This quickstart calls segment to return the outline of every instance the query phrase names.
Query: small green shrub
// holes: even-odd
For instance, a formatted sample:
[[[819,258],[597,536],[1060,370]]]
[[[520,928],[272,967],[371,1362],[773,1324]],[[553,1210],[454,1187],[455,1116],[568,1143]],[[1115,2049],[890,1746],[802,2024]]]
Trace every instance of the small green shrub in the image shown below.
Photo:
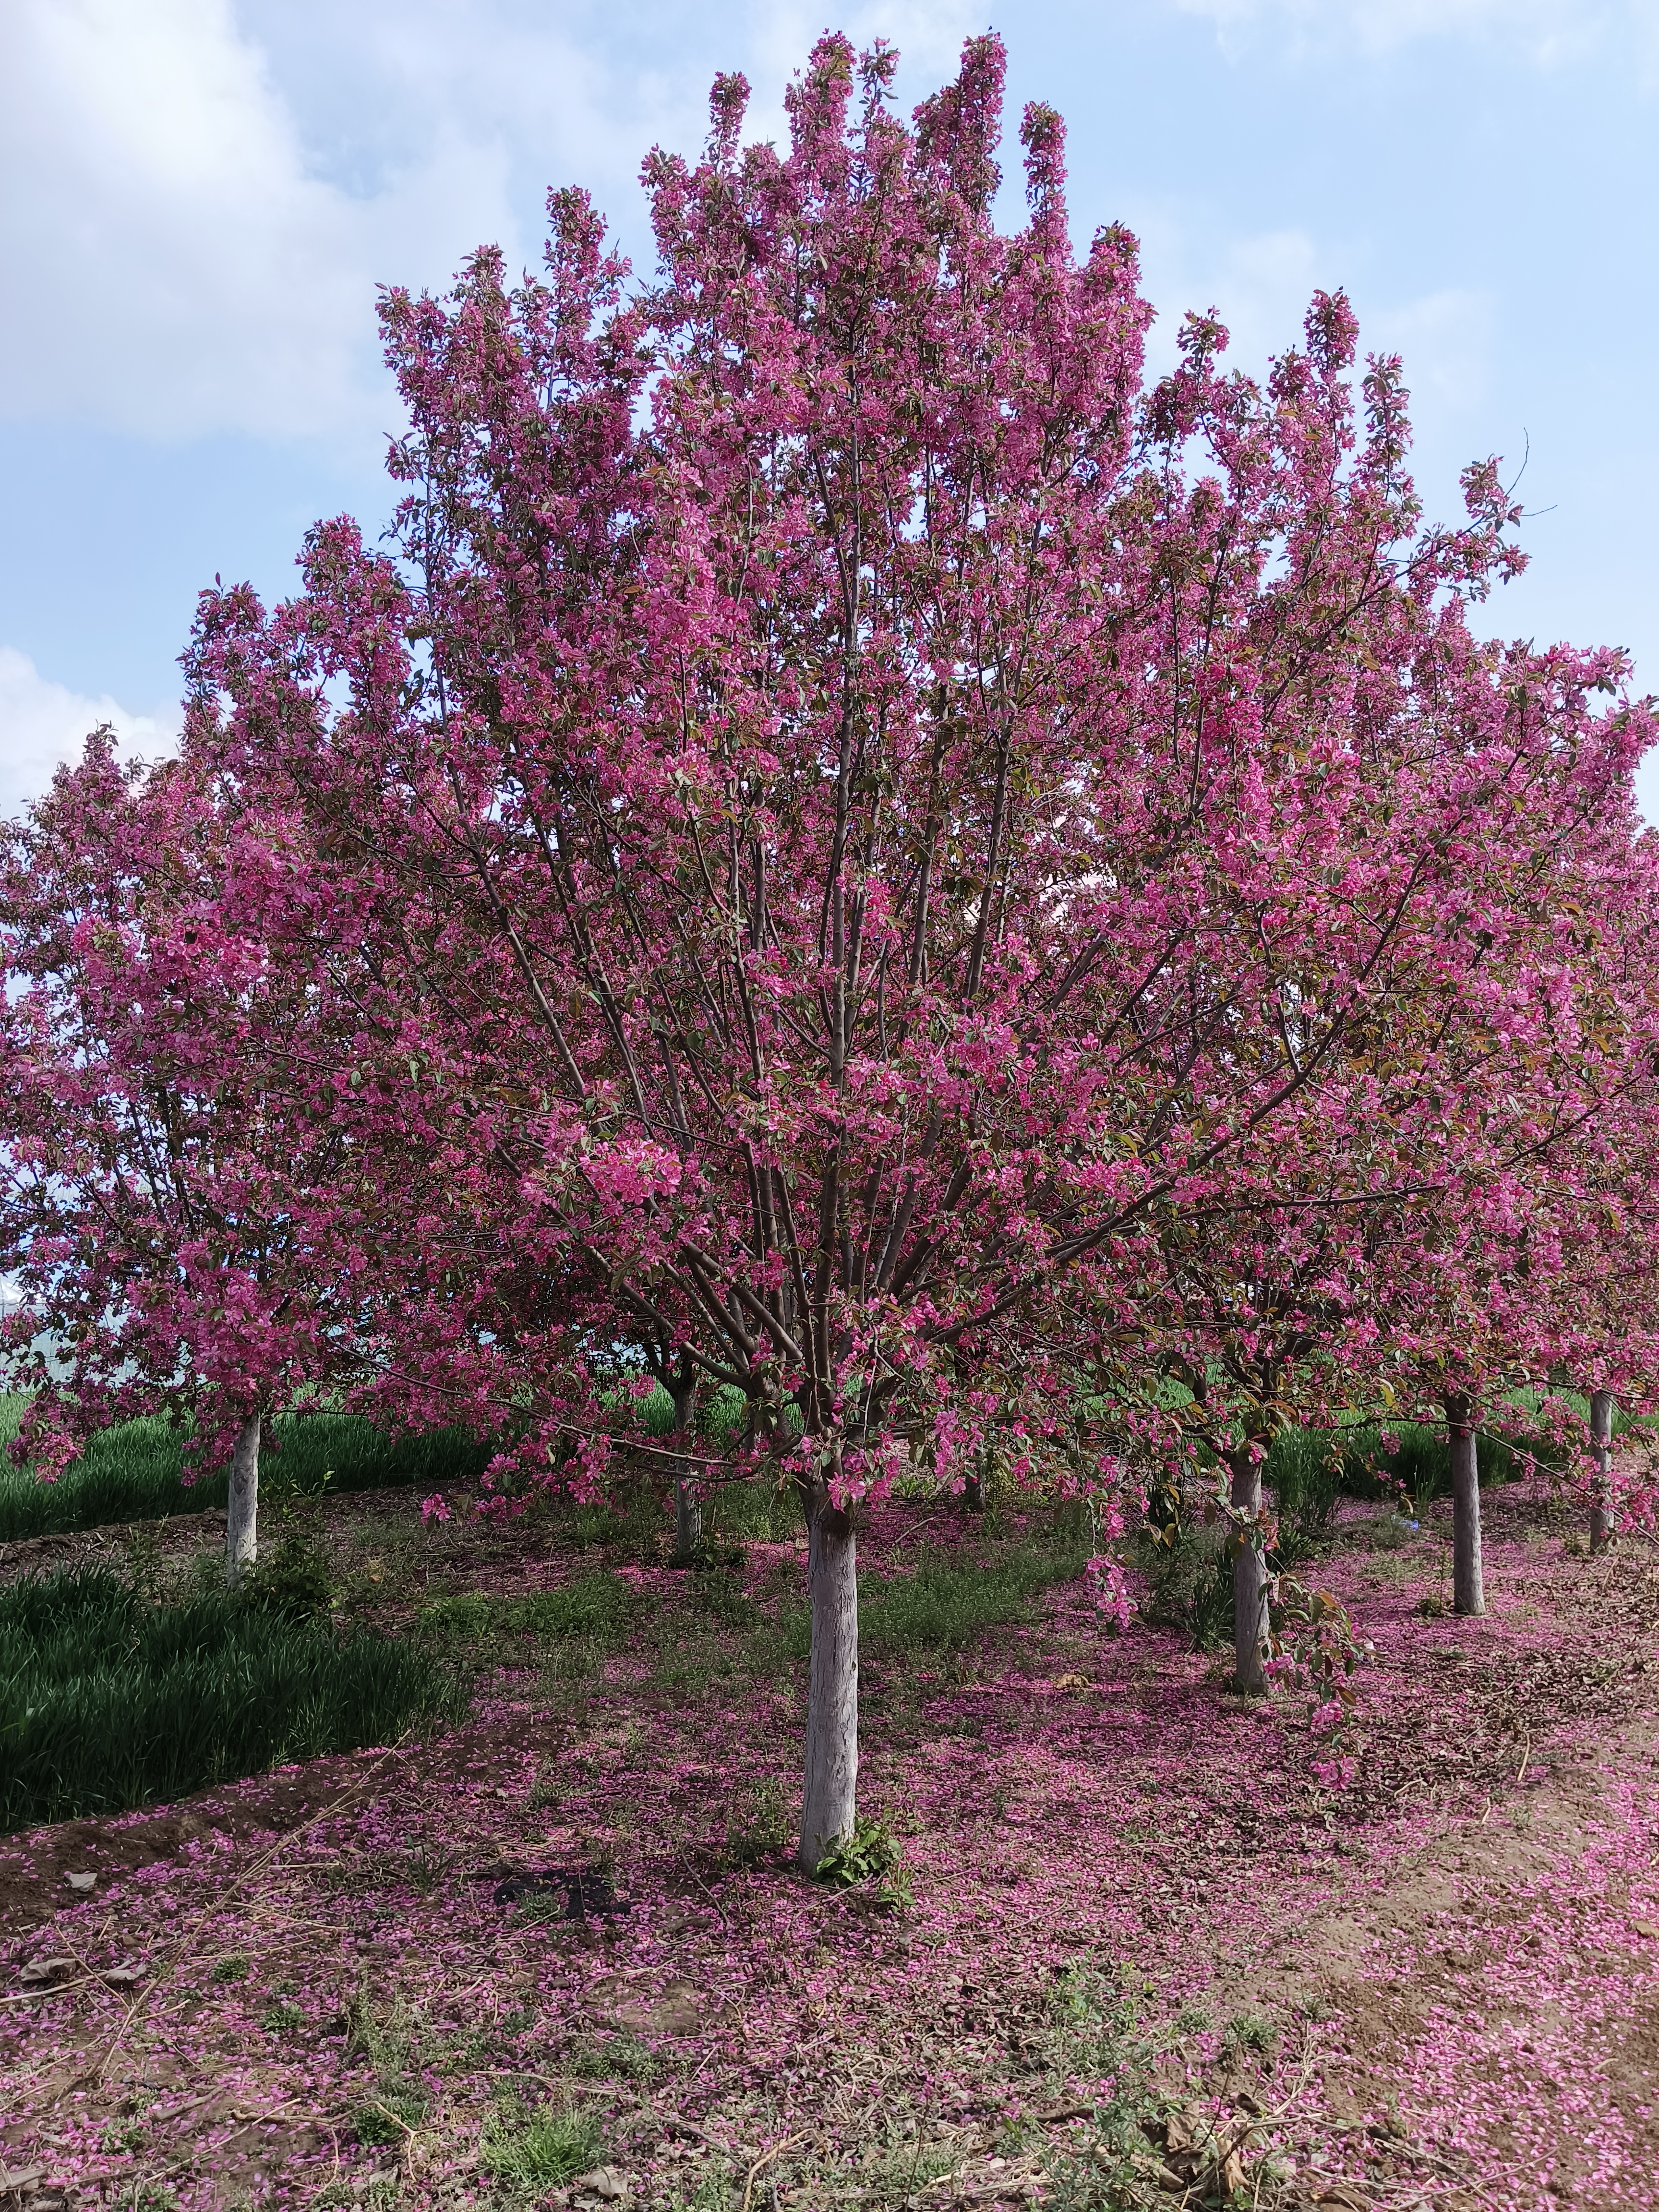
[[[1057,2025],[1069,2028],[1092,2025],[1107,2017],[1112,2008],[1110,1992],[1098,1972],[1091,1967],[1073,1965],[1059,1968],[1048,1996],[1048,2011]]]
[[[1080,2154],[1057,2142],[1050,2150],[1048,2202],[1062,2212],[1115,2212],[1150,2201],[1143,2182],[1148,2142],[1144,2122],[1159,2101],[1152,2069],[1161,2052],[1142,2024],[1139,1996],[1134,1985],[1114,1984],[1087,1968],[1073,1969],[1058,1978],[1049,2008],[1053,2025],[1048,2053],[1051,2063],[1067,2074],[1110,2084],[1094,2108],[1087,2146]]]
[[[579,2045],[567,2057],[564,2070],[574,2078],[648,2081],[656,2075],[659,2062],[647,2045],[629,2035],[614,2035],[596,2042]]]
[[[424,2118],[428,2102],[422,2093],[406,2086],[380,2087],[357,2107],[352,2124],[358,2142],[368,2147],[392,2147],[402,2142]]]
[[[840,1888],[873,1883],[877,1898],[885,1905],[907,1906],[915,1902],[908,1875],[902,1866],[901,1846],[884,1821],[857,1815],[852,1832],[833,1843],[815,1869],[817,1878]]]
[[[528,1925],[545,1924],[562,1920],[567,1917],[567,1899],[562,1892],[552,1890],[527,1890],[514,1901],[512,1910],[515,1923]]]
[[[331,1610],[334,1595],[333,1578],[319,1531],[312,1526],[287,1527],[274,1546],[263,1552],[240,1588],[244,1601],[293,1620],[312,1620]]]
[[[1233,2015],[1227,2023],[1224,2039],[1232,2049],[1265,2054],[1275,2050],[1280,2039],[1279,2029],[1267,2016],[1257,2011],[1246,2011]]]
[[[367,2057],[380,2081],[395,2081],[404,2069],[410,2049],[412,2021],[405,2002],[398,1994],[378,2004],[372,1996],[365,1971],[356,1994],[348,2000],[339,2025],[343,2028],[345,2057]]]
[[[1413,1533],[1409,1522],[1394,1510],[1374,1514],[1363,1526],[1361,1534],[1372,1549],[1383,1552],[1396,1552],[1413,1541]]]
[[[344,2029],[344,2057],[367,2059],[373,2071],[373,2087],[362,2097],[352,2120],[358,2142],[368,2146],[395,2146],[406,2138],[426,2116],[428,2101],[425,2091],[410,2075],[414,2021],[404,1998],[396,1990],[382,2002],[373,1998],[366,1972],[356,1994],[347,2002],[340,2024]]]

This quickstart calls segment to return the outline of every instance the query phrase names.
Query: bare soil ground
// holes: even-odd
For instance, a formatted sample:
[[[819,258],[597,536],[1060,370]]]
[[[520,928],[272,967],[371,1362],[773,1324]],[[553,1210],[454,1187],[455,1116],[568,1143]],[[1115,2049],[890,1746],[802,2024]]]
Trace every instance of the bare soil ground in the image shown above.
[[[891,1656],[866,1669],[863,1801],[900,1835],[915,1902],[906,1911],[799,1880],[775,1846],[793,1806],[803,1671],[769,1625],[802,1575],[799,1546],[751,1544],[741,1575],[696,1578],[616,1561],[638,1595],[632,1632],[610,1652],[526,1653],[482,1678],[471,1725],[430,1744],[403,1744],[237,1784],[180,1806],[38,1830],[0,1845],[0,2205],[499,2207],[572,2203],[664,2208],[1105,2206],[1233,2202],[1283,2208],[1637,2208],[1659,2199],[1659,1559],[1633,1540],[1588,1561],[1545,1497],[1518,1488],[1488,1494],[1488,1619],[1449,1618],[1443,1525],[1402,1543],[1377,1511],[1352,1508],[1316,1577],[1343,1595],[1373,1644],[1356,1780],[1334,1792],[1316,1779],[1295,1703],[1254,1708],[1227,1694],[1222,1663],[1144,1624],[1108,1640],[1074,1583],[959,1656]],[[545,1528],[421,1530],[411,1498],[389,1492],[331,1502],[328,1537],[352,1607],[394,1626],[443,1590],[553,1586],[597,1565]],[[874,1574],[914,1558],[920,1511],[882,1511],[863,1548]],[[163,1534],[179,1557],[216,1540],[210,1516]],[[50,1564],[123,1539],[40,1540]]]

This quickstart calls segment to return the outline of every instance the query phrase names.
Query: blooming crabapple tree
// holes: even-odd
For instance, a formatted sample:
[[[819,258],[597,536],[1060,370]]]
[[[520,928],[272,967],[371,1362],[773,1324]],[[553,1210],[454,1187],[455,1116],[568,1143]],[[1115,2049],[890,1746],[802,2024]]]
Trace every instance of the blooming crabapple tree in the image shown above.
[[[1555,1432],[1581,1457],[1583,1419],[1552,1387],[1589,1381],[1595,1448],[1611,1422],[1611,1393],[1649,1401],[1659,1368],[1654,1293],[1659,1272],[1650,1176],[1659,1045],[1658,879],[1655,840],[1639,830],[1630,775],[1655,730],[1647,702],[1590,714],[1589,693],[1613,690],[1625,672],[1620,657],[1514,650],[1503,656],[1504,694],[1528,773],[1504,781],[1522,800],[1478,856],[1464,841],[1455,887],[1455,921],[1480,950],[1476,992],[1457,1024],[1416,1057],[1413,1088],[1436,1103],[1437,1120],[1419,1147],[1422,1188],[1434,1200],[1392,1220],[1370,1281],[1396,1319],[1370,1339],[1397,1408],[1447,1422],[1453,1464],[1455,1608],[1470,1615],[1485,1612],[1476,1444],[1481,1418],[1516,1419],[1515,1390],[1541,1396],[1528,1423]],[[1600,1462],[1591,1510],[1611,1519],[1610,1465]],[[1626,1510],[1645,1515],[1646,1500],[1632,1492]]]
[[[667,1380],[735,1387],[749,1407],[747,1450],[797,1490],[808,1528],[812,1632],[800,1856],[810,1867],[853,1821],[857,1763],[856,1511],[917,1458],[958,1489],[994,1439],[1021,1474],[1081,1483],[1121,1534],[1128,1480],[1077,1411],[1092,1364],[1154,1313],[1168,1226],[1255,1200],[1239,1161],[1320,1085],[1411,969],[1432,894],[1425,815],[1377,793],[1378,728],[1424,713],[1421,637],[1444,598],[1502,569],[1509,510],[1489,470],[1471,476],[1468,529],[1423,534],[1399,475],[1401,400],[1390,368],[1372,368],[1358,437],[1346,380],[1355,336],[1345,303],[1322,298],[1267,394],[1218,371],[1219,326],[1193,323],[1176,375],[1146,391],[1133,240],[1114,227],[1077,258],[1066,228],[1060,118],[1032,106],[1022,124],[1030,220],[1012,236],[994,224],[1003,54],[988,37],[907,128],[890,110],[890,56],[825,38],[791,94],[789,150],[740,144],[746,88],[720,80],[704,159],[648,163],[660,270],[635,287],[582,194],[554,194],[546,277],[507,287],[498,253],[480,252],[447,302],[389,293],[383,325],[413,427],[391,457],[405,491],[388,557],[341,520],[311,533],[301,596],[268,614],[246,588],[204,598],[186,748],[257,805],[305,807],[331,899],[354,915],[350,993],[362,1006],[357,1141],[427,1163],[422,1237],[521,1408],[520,1466],[597,1482],[608,1444],[595,1363],[625,1343]],[[413,1334],[398,1355],[418,1390],[423,1348]]]
[[[1230,1469],[1233,1510],[1255,1520],[1235,1559],[1238,1675],[1249,1684],[1262,1647],[1260,1553],[1269,1537],[1255,1471],[1277,1428],[1290,1421],[1334,1426],[1357,1406],[1387,1406],[1432,1388],[1454,1437],[1455,1593],[1459,1611],[1482,1611],[1473,1404],[1480,1395],[1558,1371],[1618,1374],[1645,1393],[1654,1370],[1649,1239],[1627,1227],[1608,1238],[1604,1212],[1644,1214],[1645,1150],[1638,1133],[1653,1103],[1659,969],[1653,958],[1654,852],[1638,836],[1630,775],[1654,730],[1649,709],[1621,697],[1622,658],[1475,643],[1453,611],[1403,595],[1385,617],[1419,661],[1411,695],[1371,726],[1376,799],[1399,823],[1410,813],[1423,860],[1413,916],[1400,930],[1389,994],[1358,1023],[1300,1098],[1233,1161],[1233,1206],[1212,1217],[1170,1219],[1163,1234],[1164,1365],[1189,1385],[1190,1403],[1165,1408],[1166,1425],[1205,1441]],[[1617,1328],[1607,1328],[1613,1285],[1626,1287]]]
[[[314,1064],[325,1048],[302,976],[237,924],[238,913],[270,902],[263,879],[287,862],[271,828],[240,836],[181,766],[121,769],[104,731],[0,845],[0,955],[8,988],[0,1014],[0,1265],[16,1271],[24,1294],[6,1352],[13,1380],[34,1394],[12,1450],[52,1477],[90,1433],[111,1422],[159,1411],[191,1427],[190,1460],[231,1462],[225,1568],[234,1583],[255,1560],[261,1427],[272,1410],[354,1372],[362,1348],[367,1255],[339,1243],[356,1174],[343,1144],[312,1113],[295,1113],[295,1060]]]

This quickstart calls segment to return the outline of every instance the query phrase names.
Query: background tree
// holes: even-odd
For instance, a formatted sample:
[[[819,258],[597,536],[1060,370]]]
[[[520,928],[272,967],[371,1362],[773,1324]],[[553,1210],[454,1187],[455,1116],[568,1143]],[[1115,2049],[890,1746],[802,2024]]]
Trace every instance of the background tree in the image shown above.
[[[297,1072],[337,1067],[339,1040],[325,1034],[307,974],[246,926],[294,858],[274,818],[252,834],[223,818],[202,784],[180,766],[120,769],[102,731],[0,847],[0,957],[9,985],[0,1012],[0,1266],[16,1271],[24,1300],[11,1322],[8,1362],[14,1384],[33,1393],[13,1450],[53,1474],[91,1434],[110,1423],[160,1411],[185,1428],[187,1466],[230,1462],[225,1571],[234,1583],[256,1559],[261,1436],[271,1413],[362,1377],[375,1304],[367,1228],[378,1194],[342,1135],[301,1106]]]

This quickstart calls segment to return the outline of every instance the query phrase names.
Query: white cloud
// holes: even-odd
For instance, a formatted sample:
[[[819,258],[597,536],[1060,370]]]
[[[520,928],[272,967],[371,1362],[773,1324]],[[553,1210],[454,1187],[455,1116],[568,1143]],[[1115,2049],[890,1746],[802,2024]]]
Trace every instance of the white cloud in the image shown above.
[[[155,758],[174,750],[183,720],[177,708],[159,708],[152,714],[131,714],[111,697],[87,698],[40,675],[27,655],[9,647],[0,647],[0,817],[15,817],[29,801],[43,795],[58,765],[77,759],[86,734],[105,722],[117,732],[122,757]]]
[[[1303,321],[1314,290],[1340,281],[1330,266],[1331,258],[1305,230],[1285,228],[1233,240],[1217,252],[1210,224],[1165,205],[1128,210],[1128,216],[1141,240],[1146,287],[1160,311],[1148,340],[1148,366],[1152,374],[1167,373],[1177,361],[1177,340],[1187,312],[1215,310],[1229,331],[1229,362],[1255,374],[1264,374],[1271,358],[1301,343]]]
[[[1326,46],[1352,40],[1370,53],[1380,53],[1425,37],[1489,36],[1547,65],[1585,52],[1620,17],[1640,21],[1649,11],[1645,0],[1611,0],[1604,6],[1589,0],[1173,0],[1177,11],[1212,19],[1224,35],[1265,27],[1288,29],[1298,47]]]
[[[742,69],[753,89],[745,136],[782,139],[787,132],[783,93],[828,21],[844,30],[860,50],[883,38],[899,51],[902,109],[954,70],[964,37],[986,27],[985,0],[843,0],[828,11],[816,0],[741,0],[723,13],[693,9],[670,0],[611,0],[603,11],[538,9],[513,0],[357,0],[346,10],[335,0],[238,0],[238,15],[270,54],[276,74],[307,119],[307,150],[328,171],[337,152],[349,161],[356,187],[417,157],[440,121],[468,142],[500,146],[528,205],[538,204],[547,185],[579,181],[592,191],[606,213],[644,247],[640,165],[653,143],[695,155],[707,134],[708,89],[715,72]]]
[[[469,246],[507,228],[497,154],[440,132],[416,164],[387,177],[373,197],[359,198],[315,173],[259,52],[239,34],[228,0],[10,0],[0,11],[0,289],[15,337],[0,356],[0,409],[16,417],[79,420],[114,430],[171,437],[234,429],[278,434],[329,433],[388,416],[373,316],[374,276],[436,274]]]
[[[725,22],[702,18],[673,27],[648,0],[620,0],[607,15],[552,19],[514,0],[0,0],[0,296],[19,342],[0,352],[0,413],[174,439],[229,430],[274,436],[351,434],[394,427],[397,408],[380,360],[374,303],[376,280],[441,287],[473,246],[499,240],[514,270],[540,252],[539,203],[548,184],[582,180],[643,246],[638,166],[653,141],[694,151],[704,137],[708,82],[715,66],[744,65],[755,83],[754,131],[781,134],[783,87],[822,27],[804,0],[750,0]],[[884,35],[901,47],[907,84],[947,71],[983,0],[858,0],[843,20],[859,44]]]
[[[1438,410],[1448,413],[1474,408],[1486,398],[1495,322],[1495,306],[1490,294],[1474,290],[1447,288],[1395,307],[1376,310],[1362,319],[1362,344],[1366,351],[1398,352],[1404,362],[1406,383],[1416,399],[1431,401]]]
[[[1443,418],[1476,408],[1486,396],[1494,336],[1495,305],[1488,293],[1466,289],[1444,289],[1395,304],[1380,303],[1368,295],[1362,264],[1372,258],[1367,249],[1320,240],[1302,228],[1288,228],[1234,240],[1217,250],[1209,223],[1165,205],[1133,211],[1142,241],[1147,289],[1161,312],[1149,339],[1148,364],[1156,374],[1174,367],[1182,321],[1188,309],[1215,309],[1230,333],[1229,361],[1255,375],[1263,374],[1273,357],[1302,343],[1304,319],[1316,289],[1346,289],[1358,313],[1360,354],[1399,352],[1419,413]]]
[[[751,19],[750,59],[745,66],[757,88],[751,135],[784,135],[783,88],[803,64],[828,20],[848,36],[856,50],[867,51],[880,38],[896,48],[908,82],[923,81],[926,90],[955,74],[963,39],[987,27],[983,0],[866,0],[827,11],[811,0],[776,0],[776,4],[756,9]],[[1009,148],[1004,147],[1005,165],[1011,161]]]

